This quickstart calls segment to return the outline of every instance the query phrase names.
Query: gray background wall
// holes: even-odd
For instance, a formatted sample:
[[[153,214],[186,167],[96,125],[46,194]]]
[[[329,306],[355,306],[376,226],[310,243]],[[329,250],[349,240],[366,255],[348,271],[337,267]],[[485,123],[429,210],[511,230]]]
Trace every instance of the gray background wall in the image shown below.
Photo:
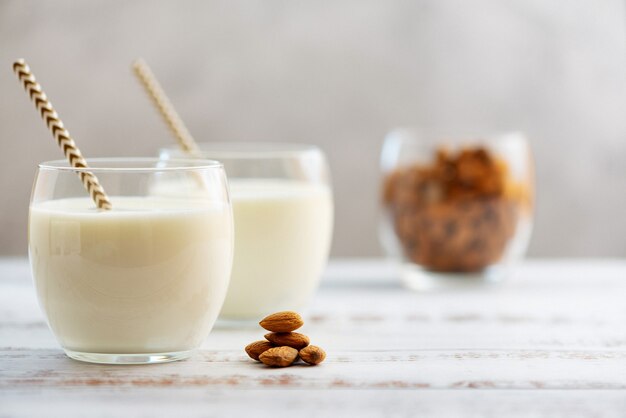
[[[278,1],[25,1],[1,0],[0,15],[0,254],[25,254],[27,205],[36,163],[61,156],[9,69],[14,58],[26,57],[87,156],[150,155],[172,141],[128,69],[133,58],[141,55],[151,64],[194,135],[200,140],[270,140],[318,143],[328,154],[333,172],[336,200],[335,257],[380,255],[376,232],[379,148],[386,132],[397,126],[447,127],[458,131],[487,132],[520,129],[529,135],[536,155],[538,192],[535,231],[530,251],[535,256],[626,256],[626,39],[624,2],[617,0],[572,1],[564,0],[400,0]]]

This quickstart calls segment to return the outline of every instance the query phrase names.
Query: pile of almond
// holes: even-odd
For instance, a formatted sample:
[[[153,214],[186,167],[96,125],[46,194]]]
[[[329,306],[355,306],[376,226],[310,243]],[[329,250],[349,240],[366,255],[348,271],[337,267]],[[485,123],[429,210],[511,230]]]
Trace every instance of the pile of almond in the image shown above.
[[[285,367],[290,366],[300,359],[311,365],[316,365],[324,361],[326,354],[324,350],[317,346],[309,345],[310,341],[309,337],[300,333],[293,332],[302,326],[304,322],[298,313],[291,311],[283,311],[267,316],[259,323],[262,327],[271,332],[264,335],[267,340],[257,341],[252,343],[245,347],[246,353],[253,359],[273,367]]]

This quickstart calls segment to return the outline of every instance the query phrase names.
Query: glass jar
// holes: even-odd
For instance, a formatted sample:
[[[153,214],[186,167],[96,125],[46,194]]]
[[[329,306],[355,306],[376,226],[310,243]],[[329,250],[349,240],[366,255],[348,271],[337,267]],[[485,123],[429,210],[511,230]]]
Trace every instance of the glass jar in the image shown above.
[[[232,212],[223,166],[215,161],[198,160],[162,161],[158,159],[118,158],[89,159],[90,168],[71,168],[64,160],[40,163],[32,194],[29,215],[29,255],[39,302],[54,335],[69,357],[88,362],[119,364],[157,363],[185,358],[205,340],[218,315],[227,290],[232,262],[233,246]],[[86,171],[95,174],[108,195],[112,205],[110,210],[97,209],[85,190],[77,174]],[[173,182],[180,186],[175,197],[162,192],[163,185]]]
[[[419,137],[405,130],[397,130],[386,136],[381,157],[381,166],[383,174],[382,201],[384,215],[381,227],[381,240],[388,254],[401,261],[402,279],[408,287],[418,290],[500,281],[509,275],[514,265],[524,255],[531,233],[533,200],[533,170],[530,148],[524,136],[520,132],[476,139],[460,138]]]
[[[223,322],[256,321],[269,314],[283,310],[303,310],[317,289],[328,258],[333,229],[333,203],[328,165],[323,152],[316,146],[284,143],[250,143],[200,143],[200,157],[218,160],[223,164],[228,175],[235,225],[235,252],[230,285],[220,317]],[[186,154],[177,148],[161,149],[161,159],[177,158]]]

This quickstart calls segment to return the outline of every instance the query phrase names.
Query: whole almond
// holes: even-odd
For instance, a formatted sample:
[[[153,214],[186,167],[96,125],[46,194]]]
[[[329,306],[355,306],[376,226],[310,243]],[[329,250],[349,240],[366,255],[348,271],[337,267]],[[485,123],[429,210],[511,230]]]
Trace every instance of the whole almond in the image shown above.
[[[303,325],[303,321],[301,317],[298,313],[291,311],[285,311],[279,312],[270,315],[261,320],[259,324],[268,331],[277,332],[290,332],[299,328]]]
[[[316,365],[324,361],[326,354],[324,350],[317,346],[309,345],[299,351],[299,355],[302,360],[307,363],[311,365]]]
[[[280,332],[278,333],[271,333],[265,334],[265,338],[270,342],[276,346],[288,346],[299,350],[309,345],[310,341],[309,337],[303,334],[294,332]]]
[[[256,341],[246,346],[245,349],[246,353],[253,359],[259,361],[259,356],[264,352],[274,347],[273,343],[266,341]]]
[[[298,355],[298,350],[290,347],[285,346],[281,346],[268,349],[259,356],[259,360],[265,364],[269,366],[276,367],[286,367],[291,365],[296,359]]]

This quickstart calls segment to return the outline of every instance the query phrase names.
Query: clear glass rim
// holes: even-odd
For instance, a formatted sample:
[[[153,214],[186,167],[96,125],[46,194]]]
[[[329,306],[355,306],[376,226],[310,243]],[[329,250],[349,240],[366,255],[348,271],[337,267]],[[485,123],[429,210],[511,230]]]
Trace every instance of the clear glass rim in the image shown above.
[[[251,142],[202,142],[197,144],[200,150],[201,156],[208,155],[212,158],[218,159],[223,158],[241,158],[239,159],[252,158],[258,159],[265,158],[283,158],[294,157],[308,153],[322,153],[321,149],[315,145],[299,143],[281,142]],[[175,157],[188,155],[178,147],[166,147],[160,149],[160,152],[165,152]]]
[[[192,158],[178,158],[167,160],[149,157],[114,157],[112,158],[105,157],[101,158],[89,158],[87,161],[88,167],[72,167],[67,160],[54,160],[42,162],[38,166],[40,170],[49,170],[75,172],[115,172],[119,173],[128,172],[156,172],[185,171],[223,169],[223,164],[215,160]]]
[[[388,132],[385,137],[385,140],[398,140],[394,138],[401,138],[405,141],[410,141],[418,143],[432,142],[443,143],[462,144],[508,142],[529,143],[528,138],[524,131],[518,130],[509,130],[490,132],[479,134],[472,132],[466,134],[458,133],[447,133],[443,132],[439,133],[426,132],[420,128],[408,127],[401,127]]]

